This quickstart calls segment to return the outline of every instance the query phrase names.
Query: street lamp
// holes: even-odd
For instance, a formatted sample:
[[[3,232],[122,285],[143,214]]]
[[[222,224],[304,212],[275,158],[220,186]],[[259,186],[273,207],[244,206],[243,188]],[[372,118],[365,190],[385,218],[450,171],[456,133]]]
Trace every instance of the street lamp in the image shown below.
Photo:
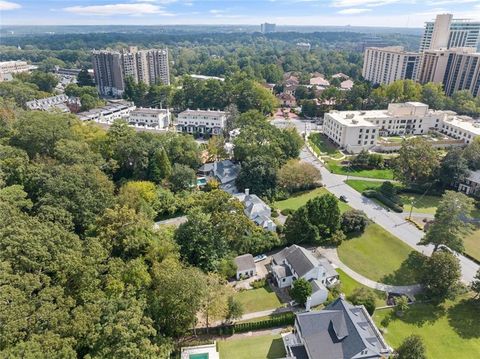
[[[411,220],[412,213],[415,202],[415,198],[412,196],[411,198],[410,196],[411,203],[411,207],[409,217],[408,219]]]

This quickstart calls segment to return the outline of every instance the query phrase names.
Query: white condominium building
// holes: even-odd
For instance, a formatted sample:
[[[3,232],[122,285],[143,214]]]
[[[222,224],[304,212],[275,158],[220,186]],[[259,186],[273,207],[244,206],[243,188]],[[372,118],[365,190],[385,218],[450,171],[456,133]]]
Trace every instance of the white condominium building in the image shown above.
[[[405,51],[403,47],[399,46],[393,46],[384,48],[374,47],[366,48],[364,55],[364,63],[362,71],[362,76],[367,80],[375,84],[389,84],[397,80],[410,79],[415,79],[417,75],[417,71],[420,60],[420,54],[412,52]]]
[[[13,78],[12,75],[13,74],[17,73],[26,72],[37,68],[37,66],[30,65],[25,61],[3,61],[5,62],[0,62],[0,82],[5,81],[11,80]]]
[[[480,125],[475,123],[471,118],[464,116],[457,116],[453,111],[436,111],[428,109],[428,105],[417,102],[409,102],[405,103],[390,103],[387,110],[358,111],[331,111],[324,116],[324,134],[334,142],[348,152],[355,153],[375,147],[379,136],[403,135],[419,135],[426,134],[432,129],[446,134],[454,138],[463,140],[467,143],[480,134]]]
[[[128,119],[129,124],[132,125],[150,127],[160,129],[168,129],[170,122],[170,114],[169,110],[165,109],[145,108],[137,108],[130,112]]]
[[[476,49],[479,43],[480,35],[480,22],[476,22],[466,19],[453,19],[453,14],[440,14],[436,16],[435,21],[426,22],[424,31],[420,45],[420,52],[427,50],[432,50],[444,48],[470,47]]]
[[[92,109],[88,111],[78,113],[77,116],[80,120],[85,121],[90,121],[107,124],[112,124],[115,120],[119,119],[123,119],[127,120],[131,112],[136,108],[133,103],[122,100],[117,100],[115,101],[111,101],[104,106],[97,108]]]
[[[179,112],[176,126],[178,131],[181,132],[205,134],[221,134],[225,127],[227,113],[223,111],[207,110],[192,110],[188,109],[180,113]]]
[[[440,131],[445,134],[451,137],[458,139],[462,139],[467,144],[471,143],[474,138],[480,136],[480,122],[474,122],[471,118],[467,116],[462,116],[453,115],[446,117],[443,121]]]

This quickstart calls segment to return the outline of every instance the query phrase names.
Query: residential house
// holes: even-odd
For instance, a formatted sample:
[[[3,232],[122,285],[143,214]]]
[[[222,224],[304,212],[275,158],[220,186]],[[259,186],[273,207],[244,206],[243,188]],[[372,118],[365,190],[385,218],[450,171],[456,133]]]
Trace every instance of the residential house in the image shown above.
[[[348,79],[346,80],[341,82],[340,85],[341,90],[351,90],[354,84],[354,82],[352,80]]]
[[[295,107],[296,105],[296,101],[295,97],[291,94],[287,93],[283,93],[277,96],[281,103],[281,106],[286,107]]]
[[[256,269],[256,267],[253,256],[250,254],[246,254],[238,256],[234,259],[234,263],[235,263],[237,267],[236,274],[236,279],[239,280],[241,279],[255,276],[257,274]]]
[[[314,85],[318,87],[318,86],[322,87],[326,87],[330,86],[330,82],[327,80],[322,76],[318,76],[316,77],[311,77],[309,81],[310,85]]]
[[[467,178],[458,185],[458,191],[462,192],[468,195],[480,196],[480,170],[476,170],[478,171],[470,171],[470,172]]]
[[[267,230],[272,231],[276,231],[276,225],[271,218],[271,208],[262,200],[254,194],[250,194],[249,189],[245,189],[245,193],[239,193],[234,195],[239,201],[243,203],[245,208],[244,212],[247,216],[249,218],[259,226]]]
[[[293,285],[295,280],[302,278],[310,282],[313,290],[310,300],[310,305],[314,306],[323,303],[327,298],[328,292],[327,288],[338,282],[339,275],[328,261],[324,258],[319,259],[306,249],[295,244],[286,248],[272,256],[271,270],[274,280],[279,288],[285,288]]]
[[[210,163],[206,163],[198,169],[199,174],[208,178],[212,178],[217,180],[220,185],[220,189],[232,194],[237,192],[235,181],[240,171],[240,165],[234,163],[230,160],[223,160]]]
[[[294,329],[292,333],[283,337],[284,344],[287,354],[286,359],[360,359],[387,358],[393,356],[393,350],[387,344],[364,306],[355,306],[340,297],[320,311],[305,312],[296,314]]]
[[[333,79],[337,78],[347,80],[351,78],[347,75],[343,73],[337,73],[332,76],[332,80]]]

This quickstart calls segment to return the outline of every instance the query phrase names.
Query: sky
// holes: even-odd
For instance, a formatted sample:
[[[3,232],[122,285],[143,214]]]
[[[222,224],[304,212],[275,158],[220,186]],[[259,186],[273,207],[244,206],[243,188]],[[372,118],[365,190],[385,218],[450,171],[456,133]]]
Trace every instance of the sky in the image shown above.
[[[467,18],[480,20],[480,0],[11,0],[10,0],[0,0],[0,24],[7,25],[161,25],[188,24],[244,24],[257,25],[263,22],[272,22],[279,25],[356,26],[422,27],[424,22],[433,19],[437,13],[453,13],[455,18]]]

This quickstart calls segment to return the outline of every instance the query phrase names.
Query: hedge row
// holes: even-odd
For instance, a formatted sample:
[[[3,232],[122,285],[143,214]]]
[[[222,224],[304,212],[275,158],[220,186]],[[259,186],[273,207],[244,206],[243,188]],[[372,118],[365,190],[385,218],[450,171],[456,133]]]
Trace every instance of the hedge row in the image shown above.
[[[375,190],[366,190],[362,192],[362,196],[363,195],[368,198],[373,198],[378,200],[385,205],[390,208],[394,211],[398,213],[402,213],[403,212],[403,208],[380,192]]]
[[[253,322],[239,323],[222,325],[217,327],[209,328],[208,334],[221,335],[232,335],[236,333],[240,333],[262,329],[266,329],[281,326],[290,325],[294,325],[295,316],[293,312],[287,312],[282,314],[276,315],[270,319]],[[207,328],[199,328],[195,331],[197,335],[207,334]]]

